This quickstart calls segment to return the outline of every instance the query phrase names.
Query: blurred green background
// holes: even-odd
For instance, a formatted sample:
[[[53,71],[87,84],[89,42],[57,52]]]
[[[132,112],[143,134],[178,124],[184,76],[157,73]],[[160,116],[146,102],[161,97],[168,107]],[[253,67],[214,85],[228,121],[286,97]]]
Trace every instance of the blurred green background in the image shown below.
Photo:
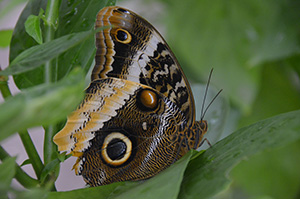
[[[249,0],[245,1],[233,0],[228,1],[216,0],[212,1],[206,0],[190,0],[186,1],[174,0],[164,1],[166,13],[165,18],[167,40],[174,51],[188,77],[194,82],[204,81],[207,77],[210,69],[214,68],[212,82],[219,89],[223,89],[222,96],[229,100],[230,108],[226,123],[231,127],[230,131],[268,117],[300,108],[300,89],[299,74],[300,70],[299,47],[300,13],[300,1],[287,0]],[[231,186],[216,198],[300,198],[300,141],[275,151],[267,151],[239,164],[230,175],[233,181]]]
[[[184,0],[144,0],[126,1],[117,1],[117,5],[122,5],[136,12],[147,19],[161,30],[171,48],[174,52],[194,89],[197,111],[201,108],[202,96],[197,86],[205,85],[210,69],[215,68],[211,82],[211,90],[224,89],[220,97],[210,108],[207,114],[207,118],[212,126],[209,134],[223,137],[239,128],[278,114],[299,109],[300,105],[300,58],[299,54],[300,12],[300,0],[246,0],[242,1],[236,0]],[[300,198],[300,141],[273,151],[266,151],[242,162],[229,175],[232,180],[232,185],[214,198]],[[0,31],[0,46],[6,46],[12,31]],[[10,10],[1,6],[0,17],[4,16]],[[23,1],[13,0],[11,4],[11,8]],[[211,115],[218,114],[218,119],[215,124]],[[218,132],[214,132],[214,124],[219,125]],[[213,93],[208,100],[212,98]]]

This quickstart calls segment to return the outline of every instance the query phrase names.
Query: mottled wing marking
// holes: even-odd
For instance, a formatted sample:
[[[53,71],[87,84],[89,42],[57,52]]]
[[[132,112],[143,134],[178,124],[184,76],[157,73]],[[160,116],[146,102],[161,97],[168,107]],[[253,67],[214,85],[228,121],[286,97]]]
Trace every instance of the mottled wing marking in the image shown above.
[[[159,91],[167,97],[179,107],[188,119],[192,119],[193,107],[193,98],[189,89],[189,86],[178,64],[171,53],[167,46],[160,41],[157,43],[156,48],[153,48],[151,44],[151,38],[149,46],[146,48],[152,48],[146,51],[153,52],[153,55],[148,54],[144,53],[138,61],[142,72],[140,79],[141,83],[148,85],[154,88]],[[155,33],[153,33],[152,38],[157,37]],[[158,41],[157,38],[153,40]]]
[[[179,107],[186,117],[190,125],[194,120],[194,101],[189,84],[179,64],[174,55],[165,41],[155,28],[149,22],[130,11],[122,8],[121,12],[117,6],[104,8],[98,13],[97,18],[96,27],[107,26],[111,26],[111,28],[106,29],[96,34],[96,41],[97,51],[95,60],[96,64],[92,73],[92,80],[107,77],[115,77],[125,79],[150,86],[160,92],[167,97]],[[128,44],[124,44],[117,41],[114,36],[119,28],[124,29],[130,33],[132,37],[132,41]]]
[[[96,27],[107,26],[113,26],[96,34],[96,44],[97,48],[96,57],[96,65],[92,73],[92,80],[101,78],[110,77],[115,77],[122,78],[137,82],[139,83],[139,78],[140,70],[138,64],[136,63],[141,53],[140,49],[144,49],[151,34],[151,32],[147,26],[141,26],[141,22],[132,23],[135,17],[130,14],[125,14],[114,9],[110,9],[113,7],[108,7],[103,9],[99,12],[97,16]],[[114,36],[119,27],[126,29],[132,36],[132,41],[128,44],[124,44],[117,42]],[[138,32],[133,32],[130,30],[138,30]]]
[[[114,80],[133,84],[139,85],[134,93],[125,103],[122,107],[116,110],[117,114],[108,120],[99,131],[95,132],[95,137],[90,142],[90,147],[84,151],[78,159],[74,167],[76,174],[82,175],[89,185],[94,186],[107,184],[118,181],[142,179],[148,178],[156,174],[160,171],[166,168],[187,152],[185,148],[180,146],[180,134],[186,126],[186,119],[178,107],[166,97],[160,93],[156,93],[159,95],[158,106],[155,110],[149,111],[141,111],[137,105],[137,93],[142,89],[151,89],[151,87],[126,80],[116,79]],[[126,135],[133,140],[133,157],[128,164],[122,165],[122,168],[112,168],[101,160],[101,151],[103,138],[112,131],[121,132],[126,132]],[[94,81],[93,88],[97,84],[103,84],[103,79]],[[109,96],[105,102],[115,99]],[[145,129],[141,128],[144,124],[148,124]],[[157,91],[152,89],[153,93]]]
[[[86,97],[76,111],[75,111],[69,116],[66,124],[64,128],[58,133],[54,136],[54,141],[58,146],[58,151],[73,151],[73,153],[77,153],[82,152],[90,146],[90,141],[95,137],[94,133],[102,128],[105,122],[109,120],[113,117],[117,115],[117,110],[120,109],[135,91],[138,87],[138,85],[132,82],[110,78],[105,80],[103,84],[97,84],[97,81],[92,82],[88,89],[86,91]]]

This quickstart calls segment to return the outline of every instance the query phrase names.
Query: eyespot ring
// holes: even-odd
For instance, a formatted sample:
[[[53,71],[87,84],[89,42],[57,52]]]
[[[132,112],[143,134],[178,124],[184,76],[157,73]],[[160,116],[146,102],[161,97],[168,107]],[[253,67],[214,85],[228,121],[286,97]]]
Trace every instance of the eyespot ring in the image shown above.
[[[117,28],[119,29],[116,29],[115,34],[115,39],[119,42],[125,44],[126,44],[130,43],[132,39],[131,34],[126,30],[121,28]]]
[[[101,154],[101,155],[105,163],[106,163],[112,166],[119,166],[123,164],[130,158],[132,149],[132,143],[130,139],[128,137],[121,133],[117,132],[113,132],[109,134],[105,137],[102,147]],[[108,154],[111,153],[107,150],[112,149],[110,146],[110,145],[115,139],[115,141],[117,140],[121,142],[126,146],[126,150],[121,155],[123,156],[116,158],[112,158],[111,155]]]
[[[150,111],[156,109],[158,105],[158,94],[153,91],[149,89],[144,89],[140,91],[139,92],[137,95],[137,101],[139,108],[141,108],[143,110]]]

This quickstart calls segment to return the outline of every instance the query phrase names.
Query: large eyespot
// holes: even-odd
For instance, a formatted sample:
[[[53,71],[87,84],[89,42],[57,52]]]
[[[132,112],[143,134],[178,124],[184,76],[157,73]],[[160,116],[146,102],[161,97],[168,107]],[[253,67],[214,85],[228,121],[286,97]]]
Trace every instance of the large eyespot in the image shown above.
[[[121,43],[126,44],[130,43],[132,39],[131,34],[126,30],[120,28],[116,30],[115,37],[117,41]]]
[[[103,144],[101,153],[102,157],[105,162],[106,163],[112,166],[119,166],[125,163],[129,158],[131,154],[132,148],[132,143],[130,139],[128,137],[121,133],[117,132],[112,132],[105,137]]]
[[[153,91],[149,89],[144,89],[140,91],[139,92],[137,95],[137,101],[139,108],[141,108],[143,110],[148,110],[148,111],[156,109],[158,105],[158,98],[157,94]]]

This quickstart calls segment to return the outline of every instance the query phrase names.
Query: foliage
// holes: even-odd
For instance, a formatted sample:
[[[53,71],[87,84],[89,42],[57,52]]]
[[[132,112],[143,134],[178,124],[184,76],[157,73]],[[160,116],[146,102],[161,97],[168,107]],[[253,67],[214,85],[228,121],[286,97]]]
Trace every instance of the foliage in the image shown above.
[[[241,2],[237,0],[229,1],[189,0],[188,2],[177,0],[164,0],[168,13],[164,23],[168,26],[167,36],[170,44],[189,77],[195,81],[203,80],[210,69],[214,67],[213,83],[216,87],[223,89],[222,95],[229,99],[231,107],[226,119],[225,136],[238,127],[242,127],[273,116],[300,108],[300,95],[299,72],[300,68],[299,43],[299,11],[300,5],[298,1],[286,0],[270,1],[249,0]],[[297,167],[299,163],[299,145],[294,144],[293,147],[289,145],[275,152],[270,151],[259,154],[259,161],[255,158],[251,159],[234,169],[233,185],[219,197],[234,197],[238,198],[270,196],[276,198],[293,198],[300,193],[299,174]],[[217,134],[214,130],[207,134]],[[287,129],[283,129],[281,133],[285,134]],[[274,139],[270,135],[269,139]]]
[[[52,140],[53,135],[61,128],[61,123],[82,99],[86,76],[92,65],[95,53],[94,36],[94,25],[96,13],[104,6],[116,4],[114,0],[92,0],[88,1],[76,0],[61,1],[57,0],[32,0],[27,4],[20,17],[12,35],[10,46],[10,66],[5,70],[0,72],[0,89],[5,101],[0,106],[0,141],[18,131],[29,158],[25,163],[33,166],[37,177],[33,178],[27,175],[18,164],[0,146],[0,196],[12,193],[19,198],[82,198],[87,196],[91,198],[160,198],[256,197],[268,196],[276,198],[295,198],[300,192],[299,154],[300,128],[300,109],[299,58],[299,3],[292,0],[263,1],[255,0],[247,0],[242,3],[237,0],[226,1],[191,0],[187,1],[173,0],[163,0],[166,7],[167,40],[190,78],[196,82],[205,80],[209,71],[213,66],[214,70],[212,82],[216,88],[224,88],[222,96],[215,101],[206,115],[211,128],[208,134],[214,135],[213,144],[221,133],[231,134],[203,152],[192,151],[160,174],[143,182],[124,182],[93,188],[88,188],[65,192],[55,192],[54,183],[57,177],[60,163],[66,158],[65,154],[59,154]],[[26,129],[40,124],[45,128],[44,161],[39,157]],[[11,97],[10,91],[6,83],[8,75],[12,75],[21,93]],[[29,190],[19,192],[10,186],[13,177]],[[194,94],[198,105],[203,91],[194,84]],[[0,31],[4,38],[11,38],[11,31]],[[230,182],[229,173],[233,169],[233,182],[229,188]],[[0,46],[8,46],[5,42],[0,41]],[[243,162],[234,168],[241,161],[250,158],[248,162]],[[245,126],[239,130],[235,128]]]

